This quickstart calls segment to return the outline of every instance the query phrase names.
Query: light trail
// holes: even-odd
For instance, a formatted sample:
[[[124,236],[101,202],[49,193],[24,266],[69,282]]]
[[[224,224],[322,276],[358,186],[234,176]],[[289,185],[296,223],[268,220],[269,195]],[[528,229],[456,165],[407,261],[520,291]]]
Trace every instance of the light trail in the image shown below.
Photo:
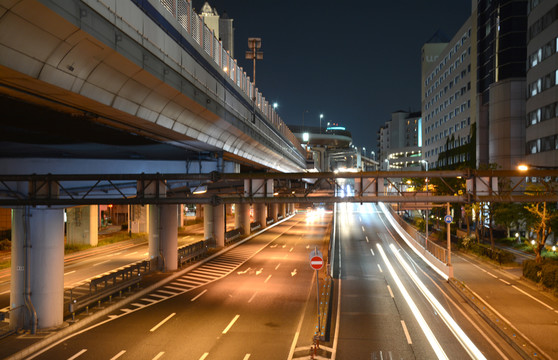
[[[427,339],[428,340],[438,359],[449,359],[434,335],[411,297],[397,274],[393,268],[382,247],[380,244],[376,244],[380,254],[387,268],[399,289],[410,308],[412,313],[417,321]]]
[[[425,297],[436,310],[448,327],[473,359],[487,359],[463,331],[455,321],[427,288],[413,271],[397,250],[394,244],[390,244],[390,248],[407,273]]]

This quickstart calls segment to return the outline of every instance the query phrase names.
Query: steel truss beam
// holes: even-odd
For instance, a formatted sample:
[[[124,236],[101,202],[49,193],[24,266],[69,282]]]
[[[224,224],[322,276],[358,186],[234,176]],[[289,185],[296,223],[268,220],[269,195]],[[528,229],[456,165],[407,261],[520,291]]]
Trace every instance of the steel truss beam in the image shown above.
[[[558,194],[554,180],[558,178],[558,170],[533,170],[528,171],[510,170],[461,170],[439,171],[386,171],[343,173],[324,172],[320,173],[220,173],[214,172],[203,174],[87,174],[0,175],[0,206],[67,206],[101,204],[168,204],[181,203],[204,204],[235,203],[325,203],[358,202],[436,203],[501,202],[537,202],[541,201],[558,202]],[[448,194],[456,191],[448,183],[449,179],[462,178],[472,185],[463,194],[443,195],[432,195],[432,193],[406,191],[403,179],[422,179],[437,180],[446,185]],[[277,184],[287,184],[277,196],[251,197],[242,197],[238,188],[239,180],[260,179],[275,180]],[[219,185],[219,191],[210,191],[202,195],[194,195],[184,190],[184,183]],[[361,182],[355,189],[355,194],[347,197],[337,195],[338,184],[341,180]],[[535,195],[528,195],[524,192],[527,179],[544,185],[544,191]],[[314,183],[310,188],[294,186],[309,181]],[[21,192],[21,183],[27,183],[28,192]],[[386,190],[390,183],[393,190]],[[143,190],[150,188],[149,194]]]

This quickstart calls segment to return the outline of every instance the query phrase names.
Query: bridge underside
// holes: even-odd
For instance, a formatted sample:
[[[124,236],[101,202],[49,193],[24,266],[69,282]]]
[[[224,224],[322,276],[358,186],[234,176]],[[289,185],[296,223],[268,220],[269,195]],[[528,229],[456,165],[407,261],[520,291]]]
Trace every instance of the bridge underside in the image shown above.
[[[90,8],[87,2],[64,2],[23,0],[0,6],[0,32],[10,36],[0,36],[0,92],[3,109],[12,109],[1,117],[2,134],[1,156],[18,157],[38,155],[44,157],[50,154],[61,157],[162,159],[189,158],[218,153],[223,158],[258,168],[268,168],[280,171],[300,171],[303,158],[280,133],[258,115],[256,122],[251,122],[253,109],[240,103],[251,103],[233,90],[226,78],[214,78],[204,56],[186,53],[131,2],[117,2],[124,14],[133,13],[139,30],[129,29],[130,24],[111,23],[104,15]],[[178,54],[179,63],[168,57],[170,49]],[[153,48],[154,39],[166,44],[163,48]],[[121,136],[123,144],[117,142]]]

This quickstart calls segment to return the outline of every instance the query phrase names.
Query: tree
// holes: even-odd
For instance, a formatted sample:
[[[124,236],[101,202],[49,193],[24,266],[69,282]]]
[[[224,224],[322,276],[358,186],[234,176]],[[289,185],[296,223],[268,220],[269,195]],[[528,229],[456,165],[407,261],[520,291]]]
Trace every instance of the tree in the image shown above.
[[[527,216],[526,222],[530,231],[536,234],[536,242],[534,246],[534,250],[536,255],[536,262],[539,263],[543,260],[541,254],[549,235],[552,231],[552,227],[555,226],[558,221],[558,213],[555,205],[550,205],[546,202],[537,202],[526,205],[525,208],[530,216]],[[540,184],[536,183],[532,183],[527,186],[525,193],[529,195],[541,195],[546,192],[544,187]]]
[[[521,223],[525,216],[525,207],[523,204],[515,203],[496,203],[495,206],[493,216],[493,220],[495,224],[506,228],[507,232],[507,238],[511,237],[510,229],[514,227],[519,227]]]

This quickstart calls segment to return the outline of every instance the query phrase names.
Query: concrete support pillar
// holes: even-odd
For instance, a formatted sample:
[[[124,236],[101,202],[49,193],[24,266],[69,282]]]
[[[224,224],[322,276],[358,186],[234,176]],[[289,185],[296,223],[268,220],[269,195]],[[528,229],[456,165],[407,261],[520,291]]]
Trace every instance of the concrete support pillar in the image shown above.
[[[160,209],[158,205],[147,205],[148,209],[148,216],[149,230],[148,237],[149,259],[153,261],[154,260],[159,259],[160,253],[160,233],[161,229],[160,220]],[[156,269],[162,269],[162,262],[157,262]]]
[[[196,220],[200,220],[204,217],[203,212],[204,207],[200,204],[196,204],[195,207],[195,218]]]
[[[130,205],[130,211],[129,215],[130,223],[130,231],[135,234],[140,233],[149,233],[149,206],[143,205]]]
[[[217,247],[223,247],[224,245],[225,234],[224,211],[224,204],[216,205],[216,206],[208,204],[203,205],[204,209],[204,237],[206,240],[212,237]]]
[[[68,244],[97,246],[98,242],[98,220],[99,206],[97,205],[86,205],[84,206],[79,206],[66,209],[67,219],[66,238]]]
[[[172,204],[168,205],[159,205],[161,231],[160,232],[160,245],[163,262],[163,271],[175,271],[178,267],[178,253],[177,251],[178,247],[177,238],[178,218],[177,213],[179,206]]]
[[[178,249],[177,247],[178,209],[177,205],[157,205],[149,204],[149,238],[149,259],[156,262],[156,267],[158,270],[169,271],[176,270],[177,266]],[[165,196],[166,192],[166,184],[163,182],[151,182],[142,188],[145,184],[138,182],[138,191],[142,191],[146,197],[154,196],[159,193],[159,196]]]
[[[212,238],[214,238],[213,233],[213,206],[209,204],[204,204],[203,206],[204,234],[204,239],[206,240]],[[197,206],[202,207],[202,204]]]
[[[10,308],[15,310],[10,315],[10,327],[15,328],[22,327],[29,329],[46,329],[59,327],[63,324],[64,282],[64,210],[45,207],[23,207],[14,209],[12,213],[12,256]]]
[[[216,245],[216,247],[225,247],[225,206],[222,204],[219,205],[213,206],[213,233]]]
[[[254,214],[255,220],[256,222],[260,222],[261,226],[262,229],[266,227],[267,225],[267,207],[265,203],[255,203],[254,206]]]
[[[279,206],[279,215],[280,215],[284,218],[286,214],[285,207],[286,207],[285,205],[287,204],[283,203],[280,203]]]
[[[179,206],[178,204],[178,211],[177,218],[178,222],[177,227],[182,227],[184,226],[185,218],[185,206],[184,204],[180,204]]]
[[[246,203],[236,204],[236,209],[235,228],[242,228],[243,234],[245,235],[249,235],[251,230],[250,227],[250,204]]]
[[[273,219],[274,223],[278,221],[278,203],[273,203],[271,204],[270,205],[271,216]]]

